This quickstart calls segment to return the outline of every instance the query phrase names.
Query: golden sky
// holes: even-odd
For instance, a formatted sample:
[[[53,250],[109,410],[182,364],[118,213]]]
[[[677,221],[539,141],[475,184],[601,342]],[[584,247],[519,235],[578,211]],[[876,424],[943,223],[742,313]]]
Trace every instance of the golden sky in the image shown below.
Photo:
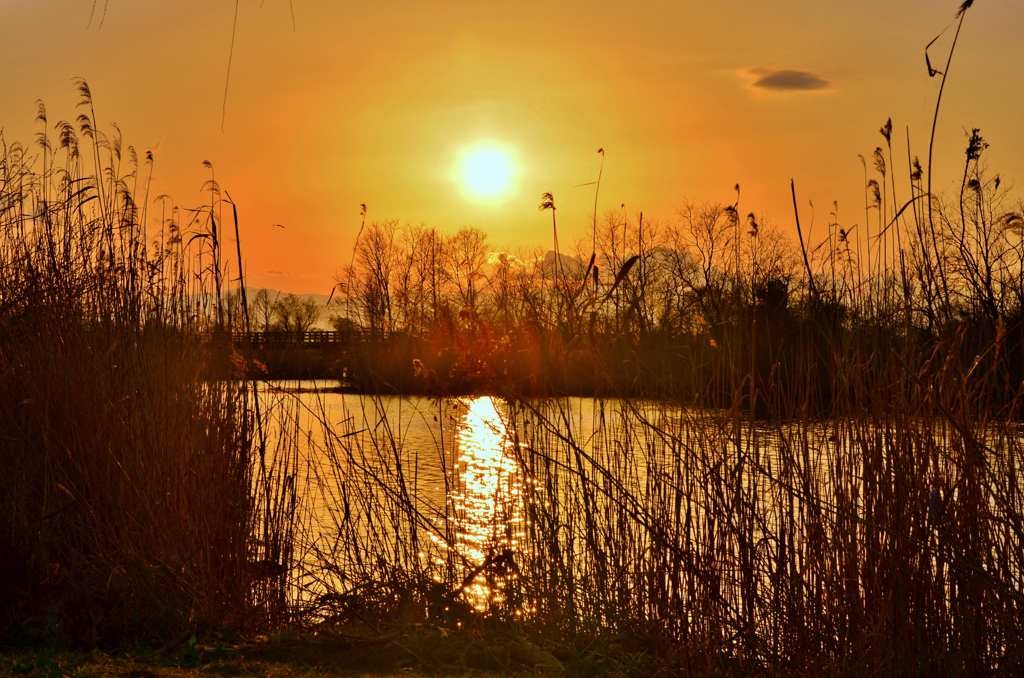
[[[450,231],[466,225],[483,227],[496,249],[551,245],[550,215],[536,209],[543,191],[555,193],[562,246],[589,235],[594,192],[602,147],[606,154],[598,211],[620,206],[666,222],[685,198],[733,202],[735,183],[741,184],[740,212],[764,215],[790,232],[795,231],[788,181],[795,179],[803,224],[823,229],[837,200],[840,222],[849,227],[864,219],[864,175],[860,159],[885,143],[877,129],[892,117],[897,188],[906,197],[907,127],[913,154],[926,158],[939,78],[928,78],[923,47],[952,21],[959,3],[933,0],[831,0],[700,2],[688,0],[476,2],[289,0],[240,0],[223,129],[221,125],[235,2],[226,0],[0,0],[0,127],[7,142],[32,140],[37,98],[47,104],[50,122],[77,116],[73,77],[85,77],[91,87],[101,128],[117,122],[127,144],[156,153],[153,194],[168,193],[183,207],[201,203],[206,159],[239,207],[248,283],[296,292],[329,293],[335,271],[348,262],[364,202],[372,219],[394,218]],[[985,154],[991,171],[1024,188],[1024,4],[1016,0],[978,0],[967,13],[947,83],[936,139],[935,186],[948,187],[960,180],[968,131],[977,126],[991,146]],[[486,198],[466,185],[464,163],[480,147],[504,154],[509,181],[496,198]],[[952,29],[929,52],[944,64]]]

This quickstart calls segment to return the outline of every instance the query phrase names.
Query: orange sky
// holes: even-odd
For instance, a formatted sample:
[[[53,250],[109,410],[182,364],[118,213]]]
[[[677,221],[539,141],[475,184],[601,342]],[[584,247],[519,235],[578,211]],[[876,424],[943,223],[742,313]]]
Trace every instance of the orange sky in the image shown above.
[[[685,198],[733,201],[735,183],[742,185],[741,213],[757,212],[794,231],[788,180],[795,179],[806,229],[813,199],[816,226],[825,227],[835,199],[844,226],[863,221],[863,171],[859,158],[885,142],[876,130],[892,116],[897,177],[906,181],[906,126],[916,155],[925,158],[939,78],[927,78],[923,47],[952,21],[958,3],[932,0],[804,0],[788,2],[605,1],[485,2],[261,0],[241,0],[223,133],[221,119],[235,2],[218,0],[0,0],[0,123],[7,141],[31,141],[37,98],[47,103],[51,123],[77,115],[73,76],[89,80],[101,127],[117,121],[129,145],[156,152],[153,194],[170,193],[181,206],[196,205],[211,160],[219,182],[239,204],[248,283],[296,292],[329,293],[335,271],[348,261],[364,202],[372,219],[395,218],[448,230],[471,224],[486,230],[495,249],[550,244],[550,215],[537,210],[541,192],[555,193],[562,245],[588,234],[594,186],[599,164],[598,147],[607,150],[599,210],[624,204],[649,218],[668,219]],[[943,101],[937,137],[936,185],[946,187],[960,179],[967,130],[977,126],[991,146],[986,155],[991,171],[1024,188],[1024,6],[1018,0],[978,0],[967,13]],[[500,201],[478,200],[452,177],[461,152],[485,140],[510,151],[513,184]],[[944,61],[952,31],[932,49]],[[777,88],[753,87],[758,77]],[[822,89],[787,90],[817,83]]]

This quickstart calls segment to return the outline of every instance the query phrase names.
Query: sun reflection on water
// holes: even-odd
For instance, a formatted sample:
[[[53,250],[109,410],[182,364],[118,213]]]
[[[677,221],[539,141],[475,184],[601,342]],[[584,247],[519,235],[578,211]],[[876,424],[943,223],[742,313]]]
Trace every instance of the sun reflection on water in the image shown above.
[[[463,583],[465,594],[470,603],[478,609],[505,602],[504,590],[509,580],[517,576],[516,554],[523,535],[523,482],[516,461],[512,434],[509,430],[507,416],[500,411],[496,399],[489,397],[481,397],[466,400],[466,409],[458,424],[455,436],[455,461],[453,490],[450,499],[456,525],[455,548],[469,564]]]

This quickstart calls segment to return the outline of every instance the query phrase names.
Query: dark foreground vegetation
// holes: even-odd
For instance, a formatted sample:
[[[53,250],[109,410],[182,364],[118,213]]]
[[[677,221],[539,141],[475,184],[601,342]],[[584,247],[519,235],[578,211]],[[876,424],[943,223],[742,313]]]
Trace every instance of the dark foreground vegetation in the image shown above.
[[[189,214],[166,205],[169,228],[155,238],[146,232],[148,178],[153,162],[95,128],[88,86],[81,82],[84,111],[74,126],[63,121],[51,126],[40,103],[38,140],[31,147],[4,143],[0,164],[0,455],[5,477],[0,502],[0,641],[6,645],[54,638],[89,645],[133,638],[152,643],[199,629],[272,621],[283,611],[262,562],[278,559],[286,542],[273,512],[282,490],[265,468],[252,395],[244,382],[210,378],[229,369],[229,353],[205,338],[218,313],[211,303],[226,278],[212,260],[218,254],[219,202]],[[208,234],[189,243],[183,236],[190,223]],[[210,200],[217,198],[217,186],[210,181]]]
[[[501,434],[512,464],[493,496],[494,529],[479,559],[459,549],[461,519],[454,500],[466,484],[450,436],[433,449],[411,449],[401,430],[385,425],[363,430],[314,399],[317,437],[299,428],[303,400],[254,398],[255,356],[218,338],[254,326],[249,302],[224,300],[237,285],[221,247],[232,207],[211,177],[207,207],[186,212],[166,206],[161,233],[148,233],[147,164],[94,127],[83,84],[87,114],[48,137],[48,126],[34,147],[6,146],[0,169],[0,458],[8,477],[0,506],[0,641],[6,648],[47,644],[114,647],[140,643],[174,652],[288,628],[314,656],[364,658],[367,667],[396,656],[428,669],[484,668],[592,675],[1020,675],[1024,670],[1024,498],[1021,408],[1024,216],[997,177],[985,178],[981,133],[969,135],[961,191],[942,197],[931,194],[930,163],[910,162],[908,178],[897,184],[888,122],[870,163],[865,220],[854,228],[833,217],[824,236],[802,231],[794,244],[736,205],[687,205],[676,222],[659,224],[613,212],[576,257],[492,254],[478,231],[439,232],[371,222],[361,232],[352,270],[343,272],[335,323],[381,337],[358,347],[352,379],[367,391],[486,391],[503,394]],[[585,415],[561,393],[604,394]],[[476,581],[491,590],[484,606],[465,590]],[[440,480],[420,476],[429,459],[445,471]],[[362,407],[382,408],[383,397],[366,395]],[[660,401],[617,398],[654,393]]]

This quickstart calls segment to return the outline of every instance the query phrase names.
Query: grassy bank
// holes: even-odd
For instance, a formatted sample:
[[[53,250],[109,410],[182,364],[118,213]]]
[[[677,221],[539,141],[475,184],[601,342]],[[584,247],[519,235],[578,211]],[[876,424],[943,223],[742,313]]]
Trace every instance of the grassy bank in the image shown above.
[[[108,678],[128,676],[132,678],[195,678],[223,676],[297,678],[378,676],[384,678],[392,676],[444,676],[448,678],[526,675],[536,675],[531,667],[494,658],[484,667],[476,666],[477,662],[456,661],[452,664],[418,661],[395,645],[411,640],[397,638],[386,644],[336,640],[325,642],[302,637],[259,636],[243,642],[231,643],[215,642],[209,643],[197,642],[194,647],[167,653],[139,648],[123,652],[77,652],[46,650],[24,653],[0,654],[0,678]],[[427,651],[427,655],[435,659],[441,654]],[[452,642],[449,650],[456,649],[457,642]]]

